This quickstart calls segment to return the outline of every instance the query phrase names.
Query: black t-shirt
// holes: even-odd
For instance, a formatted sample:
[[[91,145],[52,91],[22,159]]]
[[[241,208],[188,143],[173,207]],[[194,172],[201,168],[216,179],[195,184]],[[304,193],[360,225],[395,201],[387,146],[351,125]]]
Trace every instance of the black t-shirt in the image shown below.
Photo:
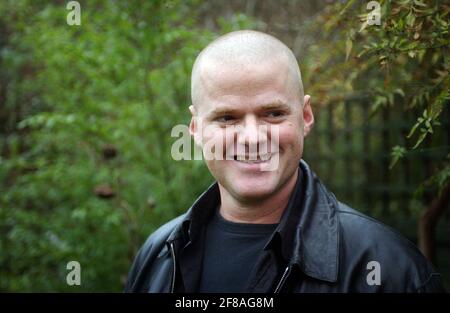
[[[244,292],[250,275],[257,260],[278,224],[252,224],[231,222],[224,219],[217,209],[216,213],[207,226],[202,269],[201,274],[199,291],[204,293],[207,292],[213,293],[222,292]]]

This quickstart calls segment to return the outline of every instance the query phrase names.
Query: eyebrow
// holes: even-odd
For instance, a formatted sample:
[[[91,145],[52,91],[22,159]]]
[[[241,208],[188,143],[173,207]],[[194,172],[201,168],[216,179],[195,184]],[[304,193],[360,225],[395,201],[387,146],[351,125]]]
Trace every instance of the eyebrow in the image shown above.
[[[264,103],[258,106],[258,110],[266,111],[271,110],[282,110],[287,112],[291,112],[291,109],[289,105],[284,102],[280,100],[277,100],[272,102]],[[223,108],[218,108],[214,109],[207,114],[207,115],[212,116],[225,115],[234,113],[240,109],[229,107],[221,107]]]
[[[263,104],[260,106],[262,110],[274,110],[272,109],[282,110],[290,112],[291,110],[290,106],[286,103],[280,100],[279,100],[272,102]]]

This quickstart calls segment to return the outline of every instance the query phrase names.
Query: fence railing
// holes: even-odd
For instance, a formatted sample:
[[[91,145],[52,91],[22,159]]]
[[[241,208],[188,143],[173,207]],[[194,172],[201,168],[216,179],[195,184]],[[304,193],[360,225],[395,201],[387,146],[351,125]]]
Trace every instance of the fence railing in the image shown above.
[[[342,201],[361,210],[376,214],[386,214],[395,210],[409,213],[420,210],[431,201],[435,195],[435,190],[425,189],[420,197],[413,197],[419,186],[442,166],[446,156],[450,153],[450,111],[447,104],[442,112],[443,122],[433,135],[428,137],[418,149],[407,153],[393,168],[389,169],[392,147],[396,145],[406,145],[406,137],[416,118],[411,111],[405,111],[400,107],[393,106],[385,108],[371,116],[370,112],[371,104],[363,98],[356,98],[337,102],[315,110],[315,127],[305,141],[304,158],[330,190]],[[412,140],[407,145],[411,146]]]

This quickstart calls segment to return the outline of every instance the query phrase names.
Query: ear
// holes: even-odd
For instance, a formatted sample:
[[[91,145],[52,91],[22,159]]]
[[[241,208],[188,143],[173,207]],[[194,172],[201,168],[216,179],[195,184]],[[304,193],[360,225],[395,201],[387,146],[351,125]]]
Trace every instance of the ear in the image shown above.
[[[314,125],[314,117],[311,106],[311,98],[308,94],[304,96],[303,114],[303,118],[304,136],[306,137],[312,129]]]
[[[201,138],[197,122],[198,117],[197,115],[196,108],[192,105],[188,107],[191,113],[191,119],[189,127],[189,131],[190,135],[194,138],[194,141],[196,145],[201,146]]]

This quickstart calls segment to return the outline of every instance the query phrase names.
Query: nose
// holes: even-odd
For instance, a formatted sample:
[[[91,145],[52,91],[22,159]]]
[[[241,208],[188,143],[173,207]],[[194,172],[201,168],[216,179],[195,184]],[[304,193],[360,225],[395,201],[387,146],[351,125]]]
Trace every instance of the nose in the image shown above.
[[[241,129],[238,133],[238,138],[239,138],[238,142],[241,144],[248,145],[252,145],[257,144],[258,140],[258,125],[255,117],[251,116],[244,118],[244,121],[243,126]]]
[[[253,115],[245,117],[243,125],[238,129],[237,136],[237,140],[238,148],[245,148],[245,153],[247,154],[256,155],[260,146],[266,143],[267,139],[267,135],[264,129],[268,127],[264,125],[259,125],[257,118]]]

